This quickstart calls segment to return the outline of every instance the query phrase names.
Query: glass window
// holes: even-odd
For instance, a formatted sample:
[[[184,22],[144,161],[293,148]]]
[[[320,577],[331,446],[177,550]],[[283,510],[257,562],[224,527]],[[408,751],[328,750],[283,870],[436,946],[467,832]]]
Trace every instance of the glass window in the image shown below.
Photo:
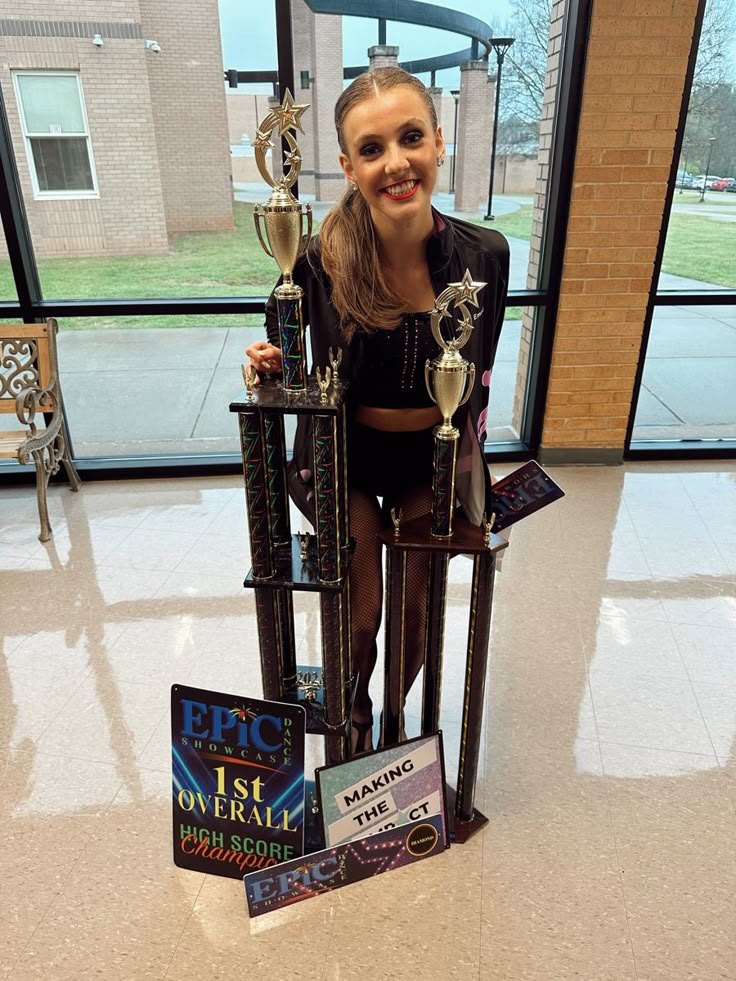
[[[1,223],[0,226],[0,300],[8,301],[17,301],[17,294],[5,238]],[[15,322],[16,318],[11,322]]]
[[[733,5],[719,0],[707,0],[671,210],[668,224],[666,245],[659,281],[659,290],[690,292],[736,287],[736,265],[733,261],[733,234],[736,215],[736,47],[734,40]]]
[[[633,440],[703,440],[734,439],[736,435],[736,306],[657,306],[653,319],[632,436]]]
[[[28,151],[28,157],[35,196],[87,196],[97,193],[90,141],[86,123],[80,77],[75,73],[43,73],[35,74],[18,72],[14,75],[23,131]]]
[[[183,317],[72,318],[61,320],[58,338],[60,373],[75,456],[79,458],[102,457],[181,456],[192,454],[240,454],[237,417],[229,412],[229,403],[241,395],[243,388],[241,369],[245,347],[263,335],[262,315],[202,315]],[[249,320],[256,320],[258,325],[248,326]]]

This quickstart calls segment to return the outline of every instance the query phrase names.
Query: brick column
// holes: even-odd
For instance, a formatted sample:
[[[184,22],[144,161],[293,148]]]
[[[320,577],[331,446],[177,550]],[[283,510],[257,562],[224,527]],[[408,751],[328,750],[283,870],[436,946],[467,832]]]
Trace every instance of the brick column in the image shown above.
[[[346,188],[345,179],[338,162],[339,150],[334,124],[334,106],[343,89],[343,62],[342,17],[338,15],[320,15],[315,16],[313,47],[314,80],[312,88],[312,124],[315,135],[315,149],[314,164],[316,197],[318,201],[336,201]]]
[[[316,122],[311,81],[308,88],[302,88],[302,72],[307,72],[310,81],[314,74],[313,48],[314,44],[314,26],[315,16],[304,0],[292,0],[291,7],[292,31],[294,57],[295,101],[299,104],[308,104],[313,107],[301,118],[305,134],[298,134],[302,164],[299,180],[300,194],[315,194],[315,144]]]
[[[429,93],[432,99],[437,117],[438,126],[442,127],[443,91],[441,87],[432,86],[428,88]],[[438,173],[437,183],[435,187],[435,192],[447,192],[449,188],[450,158],[448,157],[444,166]],[[448,140],[448,134],[443,133],[446,140]],[[452,132],[449,135],[449,142],[452,138]]]
[[[442,126],[443,88],[434,86],[427,88],[434,104],[438,126]]]
[[[369,70],[381,67],[392,66],[398,66],[399,46],[379,45],[368,48]]]
[[[630,0],[598,0],[592,18],[559,309],[543,435],[543,459],[549,462],[621,462],[659,235],[663,219],[671,163],[697,4],[696,0],[652,0],[643,7]]]
[[[457,211],[475,211],[487,195],[490,160],[490,140],[487,117],[489,89],[488,64],[487,60],[465,61],[460,67],[461,74],[458,127],[458,140],[455,183],[456,188],[455,207]]]

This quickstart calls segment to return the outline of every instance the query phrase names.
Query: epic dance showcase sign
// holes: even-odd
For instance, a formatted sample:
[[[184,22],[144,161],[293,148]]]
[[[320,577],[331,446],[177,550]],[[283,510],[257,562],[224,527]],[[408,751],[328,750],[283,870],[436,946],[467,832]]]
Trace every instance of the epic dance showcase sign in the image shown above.
[[[305,714],[301,707],[174,685],[171,690],[174,862],[180,867],[239,879],[247,872],[274,866],[302,855],[304,835],[304,770]]]
[[[364,755],[348,762],[318,769],[317,776],[325,837],[329,847],[274,867],[246,874],[244,878],[249,914],[254,917],[439,854],[449,846],[447,830],[443,751],[441,733],[436,733],[387,749]]]

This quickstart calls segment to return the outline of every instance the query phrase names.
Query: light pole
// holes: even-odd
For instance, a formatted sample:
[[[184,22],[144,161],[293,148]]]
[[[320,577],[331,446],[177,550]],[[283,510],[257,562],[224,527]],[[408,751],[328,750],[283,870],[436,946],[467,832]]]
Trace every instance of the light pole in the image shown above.
[[[487,210],[484,220],[490,221],[495,220],[492,211],[492,204],[496,155],[497,132],[498,126],[502,67],[506,53],[514,42],[514,38],[492,38],[488,40],[496,55],[497,65],[496,86],[492,141],[491,164]]]
[[[691,142],[689,138],[685,138],[683,142],[684,155],[683,156],[683,165],[680,183],[679,193],[682,194],[684,189],[683,187],[685,178],[687,171],[687,158]]]
[[[716,136],[709,138],[709,145],[708,154],[705,172],[705,177],[702,189],[701,190],[700,202],[704,201],[705,190],[707,185],[710,165],[713,145],[717,140]]]
[[[455,189],[456,166],[457,146],[458,112],[458,107],[460,90],[451,90],[451,94],[454,100],[454,121],[453,144],[453,152],[451,160],[450,180],[449,193],[454,193]]]

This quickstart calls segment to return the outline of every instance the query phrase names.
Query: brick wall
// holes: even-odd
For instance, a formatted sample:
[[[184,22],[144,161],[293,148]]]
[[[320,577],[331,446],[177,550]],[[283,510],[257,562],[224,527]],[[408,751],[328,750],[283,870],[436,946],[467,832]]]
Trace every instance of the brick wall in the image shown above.
[[[314,127],[315,141],[315,186],[317,201],[335,201],[344,192],[346,184],[338,160],[340,150],[335,132],[334,119],[334,106],[343,89],[343,56],[342,17],[337,15],[317,15],[315,19],[314,36],[314,77],[311,119],[308,124]]]
[[[170,235],[188,229],[225,228],[232,226],[230,167],[216,0],[180,2],[175,10],[163,0],[97,0],[93,5],[77,0],[55,0],[53,6],[39,0],[10,0],[3,8],[0,24],[0,74],[33,242],[38,256],[166,253]],[[78,72],[82,81],[99,192],[98,199],[35,199],[12,79],[13,69],[70,70]],[[144,49],[144,38],[153,38],[161,44],[160,55]],[[104,44],[99,48],[92,44],[93,33],[102,33]]]
[[[574,176],[574,185],[563,272],[561,296],[542,443],[546,460],[562,459],[572,451],[590,459],[613,459],[622,453],[662,217],[696,9],[696,0],[600,0],[594,5]]]
[[[491,135],[489,111],[489,102],[493,97],[495,86],[488,77],[488,62],[484,60],[465,62],[461,67],[460,97],[459,102],[457,160],[455,182],[456,191],[455,206],[458,211],[474,211],[487,197],[490,169],[490,153]]]
[[[154,123],[167,227],[170,236],[181,232],[232,228],[232,193],[229,146],[217,0],[177,0],[176,4],[162,0],[139,0],[145,37],[157,40],[161,46],[160,55],[146,50]]]
[[[92,45],[92,36],[33,36],[22,33],[0,34],[0,74],[25,205],[34,246],[38,256],[91,255],[164,252],[168,247],[156,145],[153,134],[153,116],[142,39],[127,37],[108,37],[102,49]],[[82,82],[100,197],[89,199],[34,199],[28,159],[12,79],[14,69],[67,70],[79,72]],[[95,5],[95,13],[101,24],[139,24],[138,3],[103,2]],[[7,19],[39,19],[48,24],[49,4],[15,1],[3,11]],[[54,19],[79,24],[85,8],[78,3],[60,2],[54,5]],[[70,27],[68,31],[83,35],[82,28]]]
[[[295,88],[294,97],[297,104],[308,104],[312,106],[312,95],[311,80],[314,76],[314,42],[315,16],[303,0],[292,0],[291,8]],[[297,133],[302,163],[299,181],[299,194],[314,194],[316,189],[315,178],[315,131],[312,108],[304,115],[302,123],[305,134]],[[309,72],[310,86],[304,90],[301,86],[301,75],[303,71]]]

